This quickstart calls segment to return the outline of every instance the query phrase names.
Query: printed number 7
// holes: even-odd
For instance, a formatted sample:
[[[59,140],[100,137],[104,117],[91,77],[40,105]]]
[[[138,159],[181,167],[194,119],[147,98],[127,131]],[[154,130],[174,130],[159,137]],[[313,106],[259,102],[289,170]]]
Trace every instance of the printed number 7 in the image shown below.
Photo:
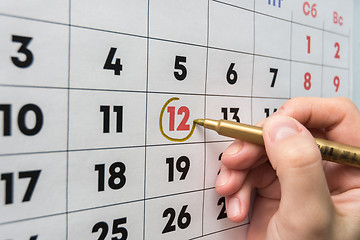
[[[270,73],[273,73],[274,74],[273,77],[271,85],[272,89],[275,85],[275,84],[278,72],[278,69],[274,68],[270,68]]]

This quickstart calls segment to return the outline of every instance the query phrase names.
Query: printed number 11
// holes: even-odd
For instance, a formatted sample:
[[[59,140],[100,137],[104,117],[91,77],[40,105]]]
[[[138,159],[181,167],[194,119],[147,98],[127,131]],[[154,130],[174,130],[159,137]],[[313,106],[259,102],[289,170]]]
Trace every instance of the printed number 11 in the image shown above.
[[[100,112],[103,112],[103,133],[109,133],[110,131],[110,106],[100,106]],[[114,106],[113,109],[114,112],[116,112],[117,119],[116,122],[116,132],[119,133],[123,131],[123,106]]]

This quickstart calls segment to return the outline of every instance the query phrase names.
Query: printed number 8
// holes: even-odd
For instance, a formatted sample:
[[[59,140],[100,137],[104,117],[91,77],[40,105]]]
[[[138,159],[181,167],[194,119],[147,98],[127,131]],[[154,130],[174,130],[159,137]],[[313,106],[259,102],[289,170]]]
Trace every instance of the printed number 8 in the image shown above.
[[[304,86],[305,90],[310,90],[311,88],[311,75],[308,71],[307,73],[305,73],[304,77],[305,81],[304,82]]]

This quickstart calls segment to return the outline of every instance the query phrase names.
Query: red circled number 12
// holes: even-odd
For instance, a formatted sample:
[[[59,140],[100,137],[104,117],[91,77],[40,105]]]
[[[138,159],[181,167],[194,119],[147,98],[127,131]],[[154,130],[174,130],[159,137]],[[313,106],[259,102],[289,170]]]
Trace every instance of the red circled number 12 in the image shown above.
[[[190,112],[188,108],[186,106],[182,106],[178,109],[177,114],[178,115],[184,115],[180,123],[176,129],[176,131],[186,131],[190,130],[190,125],[188,124],[187,123],[190,116]],[[169,131],[175,131],[175,107],[173,106],[169,106],[167,107],[167,111],[169,114]]]

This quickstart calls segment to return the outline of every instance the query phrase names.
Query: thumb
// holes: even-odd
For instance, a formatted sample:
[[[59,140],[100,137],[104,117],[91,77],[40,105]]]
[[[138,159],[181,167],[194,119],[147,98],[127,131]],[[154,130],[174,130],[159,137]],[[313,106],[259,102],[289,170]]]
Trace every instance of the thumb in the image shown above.
[[[295,119],[285,116],[274,115],[266,121],[263,128],[263,133],[266,150],[270,161],[277,174],[281,188],[281,199],[278,213],[280,217],[288,227],[301,226],[306,226],[309,222],[318,221],[322,224],[331,219],[330,213],[332,213],[332,203],[325,176],[320,152],[314,139],[309,131]]]

